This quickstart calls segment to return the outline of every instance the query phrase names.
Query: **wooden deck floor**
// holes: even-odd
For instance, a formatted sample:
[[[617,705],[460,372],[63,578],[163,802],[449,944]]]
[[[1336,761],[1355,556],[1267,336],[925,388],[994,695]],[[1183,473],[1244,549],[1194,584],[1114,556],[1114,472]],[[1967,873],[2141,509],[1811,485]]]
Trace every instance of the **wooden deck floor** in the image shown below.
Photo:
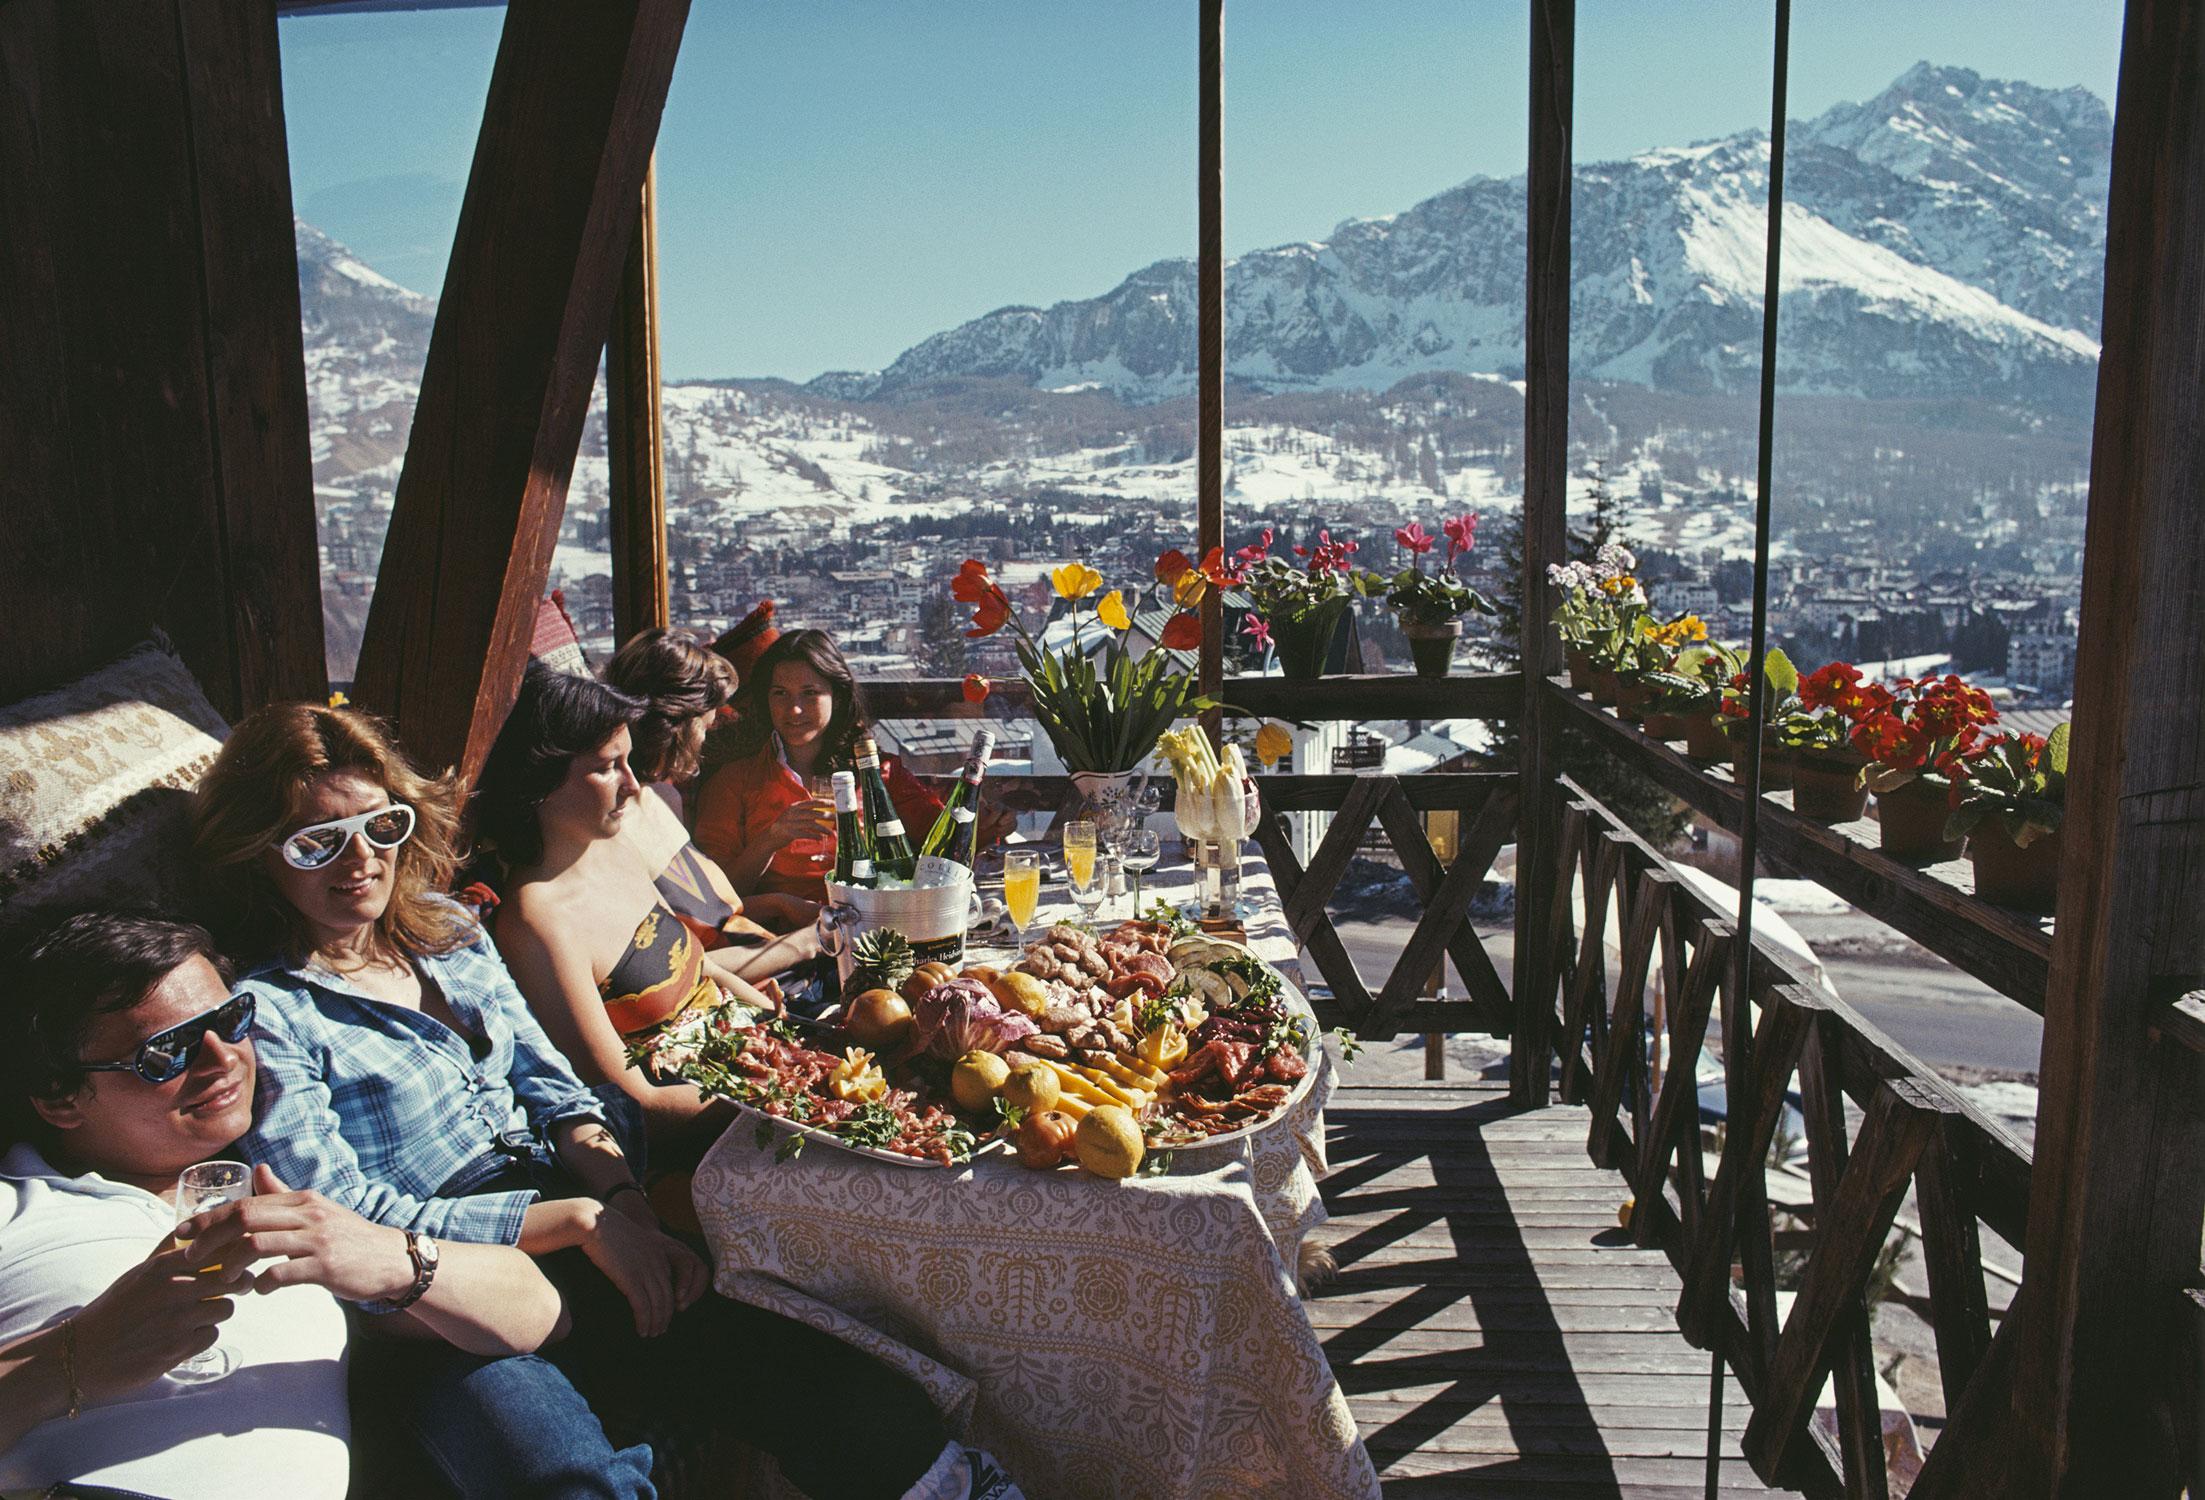
[[[1617,1227],[1622,1181],[1585,1157],[1587,1111],[1569,1106],[1516,1114],[1493,1086],[1348,1086],[1328,1108],[1331,1172],[1323,1189],[1333,1220],[1320,1234],[1340,1269],[1306,1304],[1391,1496],[1477,1496],[1484,1500],[1578,1500],[1582,1497],[1676,1500],[1703,1494],[1710,1356],[1687,1345],[1674,1326],[1678,1279],[1662,1254],[1635,1249]],[[1736,1446],[1746,1413],[1740,1390],[1726,1382],[1723,1493],[1766,1495]]]

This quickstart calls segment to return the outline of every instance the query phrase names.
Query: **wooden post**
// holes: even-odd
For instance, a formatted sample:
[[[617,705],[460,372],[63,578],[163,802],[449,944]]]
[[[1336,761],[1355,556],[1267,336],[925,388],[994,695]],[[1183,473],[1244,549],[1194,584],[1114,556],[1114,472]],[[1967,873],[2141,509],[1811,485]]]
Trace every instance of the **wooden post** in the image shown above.
[[[408,748],[425,767],[456,764],[472,778],[516,693],[559,527],[597,366],[640,210],[641,192],[688,9],[688,0],[540,0],[508,9],[365,635],[354,696],[364,705],[395,718]]]
[[[1569,364],[1570,244],[1574,31],[1574,0],[1532,0],[1525,350],[1525,494],[1523,503],[1521,658],[1523,693],[1519,722],[1520,813],[1517,844],[1514,984],[1515,1018],[1510,1067],[1510,1099],[1522,1107],[1546,1105],[1553,1051],[1554,956],[1548,937],[1562,802],[1555,785],[1554,730],[1545,678],[1559,666],[1559,650],[1548,625],[1552,596],[1545,569],[1565,556]]]
[[[606,359],[608,470],[609,474],[608,523],[616,641],[625,641],[639,631],[671,624],[665,516],[661,365],[654,161],[644,177],[637,224],[621,283]]]
[[[1224,542],[1222,467],[1224,325],[1222,210],[1222,77],[1224,0],[1201,0],[1199,45],[1198,208],[1197,561]],[[1219,696],[1223,679],[1223,602],[1213,590],[1202,600],[1199,684],[1204,695]],[[1223,748],[1222,711],[1213,709],[1203,716],[1202,723],[1214,747]]]
[[[2059,901],[2047,992],[2024,1282],[2000,1338],[1924,1472],[1917,1496],[1975,1494],[2154,1497],[2175,1494],[2185,1460],[2168,1405],[2182,1357],[2182,1288],[2196,1283],[2205,1189],[2196,1071],[2177,1042],[2153,1036],[2153,1021],[2205,972],[2205,534],[2205,453],[2197,418],[2205,400],[2205,13],[2195,0],[2128,0],[2108,205],[2105,301]]]

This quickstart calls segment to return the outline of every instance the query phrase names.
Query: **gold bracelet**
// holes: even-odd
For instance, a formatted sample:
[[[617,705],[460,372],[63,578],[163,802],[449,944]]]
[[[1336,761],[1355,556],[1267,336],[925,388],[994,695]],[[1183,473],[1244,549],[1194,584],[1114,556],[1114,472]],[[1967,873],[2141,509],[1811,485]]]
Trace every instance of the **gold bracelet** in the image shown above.
[[[76,1362],[76,1334],[74,1317],[63,1319],[61,1350],[62,1369],[68,1392],[67,1418],[72,1421],[81,1417],[82,1395],[78,1385]]]

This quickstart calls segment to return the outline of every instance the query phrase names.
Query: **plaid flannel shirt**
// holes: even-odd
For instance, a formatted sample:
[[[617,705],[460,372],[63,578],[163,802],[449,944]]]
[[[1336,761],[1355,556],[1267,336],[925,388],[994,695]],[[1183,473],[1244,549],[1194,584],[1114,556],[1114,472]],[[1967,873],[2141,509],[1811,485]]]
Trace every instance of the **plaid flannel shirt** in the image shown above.
[[[506,1142],[530,1136],[540,1151],[552,1126],[571,1119],[604,1119],[603,1107],[547,1038],[485,934],[451,953],[415,959],[424,984],[435,988],[481,1047],[422,1012],[373,999],[324,969],[274,964],[255,970],[240,982],[259,1002],[253,1035],[258,1063],[255,1124],[242,1145],[250,1160],[267,1165],[290,1187],[314,1190],[371,1220],[459,1241],[517,1244],[525,1211],[540,1195],[528,1190],[438,1198],[438,1188]]]

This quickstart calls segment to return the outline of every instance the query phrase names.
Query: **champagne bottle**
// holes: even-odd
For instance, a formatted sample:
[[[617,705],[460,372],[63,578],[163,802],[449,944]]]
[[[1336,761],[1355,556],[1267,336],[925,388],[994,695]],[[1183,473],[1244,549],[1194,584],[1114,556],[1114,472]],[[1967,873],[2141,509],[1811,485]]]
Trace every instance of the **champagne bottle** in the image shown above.
[[[992,730],[980,729],[960,776],[946,797],[942,809],[921,847],[917,873],[921,884],[947,883],[952,877],[952,866],[971,869],[976,853],[978,798],[995,737]]]
[[[874,844],[864,817],[855,775],[847,771],[837,771],[831,777],[836,813],[836,853],[833,880],[840,885],[868,887],[875,884]]]
[[[916,875],[916,855],[883,779],[877,747],[869,735],[858,740],[856,778],[861,795],[863,815],[869,826],[876,879],[910,884]]]

